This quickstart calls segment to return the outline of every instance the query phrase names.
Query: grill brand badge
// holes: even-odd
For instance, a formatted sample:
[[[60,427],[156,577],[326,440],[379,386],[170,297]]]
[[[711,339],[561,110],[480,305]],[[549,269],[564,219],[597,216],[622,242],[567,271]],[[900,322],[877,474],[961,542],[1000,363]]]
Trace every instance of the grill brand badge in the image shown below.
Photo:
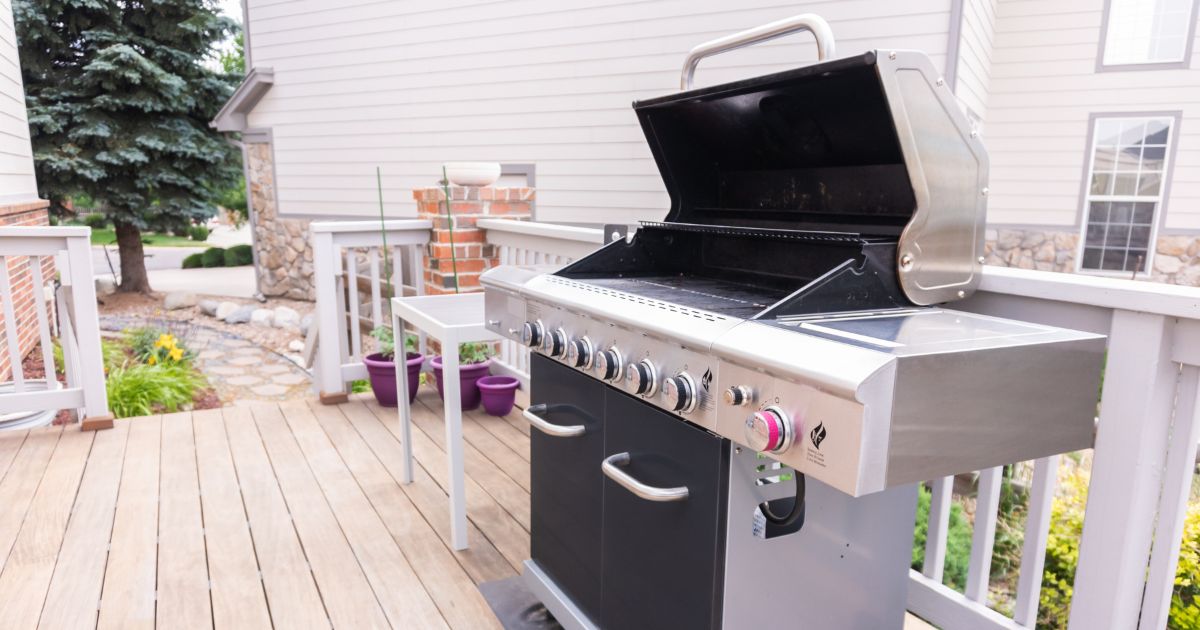
[[[701,384],[703,388],[706,392],[709,391],[710,385],[712,378],[712,374],[711,369],[706,369],[701,379]]]
[[[820,449],[821,443],[827,438],[827,431],[821,422],[810,433],[810,438],[815,448]]]

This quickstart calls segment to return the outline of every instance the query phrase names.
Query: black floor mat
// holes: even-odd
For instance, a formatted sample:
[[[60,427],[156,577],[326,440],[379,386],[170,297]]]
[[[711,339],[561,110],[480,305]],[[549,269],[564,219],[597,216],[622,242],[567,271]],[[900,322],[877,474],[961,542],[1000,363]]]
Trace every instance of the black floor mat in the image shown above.
[[[546,608],[525,587],[522,577],[515,576],[509,578],[481,583],[479,589],[483,596],[506,630],[561,630],[562,626],[557,622]]]

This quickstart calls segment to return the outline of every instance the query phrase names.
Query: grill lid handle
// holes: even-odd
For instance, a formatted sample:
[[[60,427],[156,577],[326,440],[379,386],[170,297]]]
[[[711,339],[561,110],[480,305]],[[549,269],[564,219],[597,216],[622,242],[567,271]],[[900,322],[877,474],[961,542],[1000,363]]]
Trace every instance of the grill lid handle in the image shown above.
[[[685,59],[681,77],[681,91],[692,90],[695,70],[701,59],[781,37],[789,34],[806,31],[812,33],[816,40],[818,51],[818,60],[824,60],[834,57],[835,45],[831,28],[825,20],[816,14],[801,14],[792,17],[779,20],[705,42],[693,48]]]

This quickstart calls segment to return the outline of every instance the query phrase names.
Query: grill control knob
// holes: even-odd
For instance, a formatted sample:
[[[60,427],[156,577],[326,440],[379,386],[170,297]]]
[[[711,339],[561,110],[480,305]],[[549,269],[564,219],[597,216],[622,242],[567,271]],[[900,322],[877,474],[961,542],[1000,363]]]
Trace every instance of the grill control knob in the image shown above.
[[[614,381],[621,376],[622,360],[620,352],[615,346],[598,354],[596,358],[596,366],[601,378],[606,381]]]
[[[544,353],[552,357],[557,357],[562,356],[565,350],[565,334],[562,328],[558,328],[553,331],[546,333],[542,341],[542,349]]]
[[[585,336],[581,338],[572,340],[569,345],[567,351],[568,362],[575,367],[585,369],[591,368],[593,357],[593,347],[589,338]]]
[[[657,371],[652,362],[648,358],[628,366],[626,374],[627,387],[633,394],[649,396],[654,394],[657,389]]]
[[[742,385],[736,385],[728,388],[724,393],[724,399],[726,403],[731,406],[741,406],[749,404],[752,399],[752,392],[749,387]]]
[[[686,372],[681,372],[676,375],[664,380],[663,387],[663,393],[670,408],[674,411],[688,413],[694,411],[698,403],[696,392],[696,384],[692,376]]]
[[[528,347],[535,348],[541,345],[544,329],[541,321],[529,322],[524,323],[521,333],[521,341]]]
[[[779,452],[785,450],[791,445],[795,429],[787,414],[779,408],[773,406],[751,414],[746,420],[744,433],[747,445],[754,450],[762,452]]]

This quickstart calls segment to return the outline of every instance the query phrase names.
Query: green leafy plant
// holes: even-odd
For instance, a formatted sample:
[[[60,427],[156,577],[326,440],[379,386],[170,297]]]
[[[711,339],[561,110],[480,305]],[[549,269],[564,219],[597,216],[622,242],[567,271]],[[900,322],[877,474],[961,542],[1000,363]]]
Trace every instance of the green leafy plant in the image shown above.
[[[232,267],[249,265],[253,263],[253,253],[250,245],[243,244],[233,246],[225,250],[224,255],[224,266],[228,267]]]
[[[972,530],[963,512],[962,506],[952,501],[947,536],[946,559],[943,574],[943,584],[960,591],[965,588],[967,574],[970,557]],[[919,489],[918,506],[912,553],[912,568],[919,571],[923,569],[924,552],[928,533],[928,522],[932,495],[928,488],[922,485]]]
[[[350,382],[351,393],[362,393],[371,391],[370,382],[364,379],[360,379]]]
[[[110,411],[119,418],[149,415],[160,411],[173,412],[191,403],[196,392],[206,386],[206,380],[189,365],[180,363],[148,365],[143,362],[111,370],[106,379],[106,387]]]
[[[388,360],[393,359],[395,352],[395,344],[393,331],[390,327],[380,326],[372,330],[370,334],[379,344],[379,352],[384,360]],[[405,351],[411,352],[416,350],[418,340],[415,334],[405,334]]]
[[[205,250],[202,254],[202,265],[206,268],[213,268],[225,266],[225,248],[213,247]]]
[[[101,213],[92,213],[84,216],[82,220],[85,225],[94,230],[98,230],[107,228],[109,223],[108,217]]]
[[[460,363],[465,365],[481,363],[489,359],[492,353],[492,348],[488,343],[471,342],[459,344],[459,359]]]
[[[188,228],[187,233],[188,237],[192,240],[201,242],[206,241],[210,233],[209,227],[202,225],[193,225]]]
[[[146,327],[130,328],[123,331],[125,345],[127,346],[131,355],[139,362],[145,362],[154,350],[154,345],[162,333],[160,329],[148,326]]]
[[[198,252],[198,253],[191,254],[184,258],[182,262],[182,269],[188,269],[199,268],[203,267],[203,254]]]

